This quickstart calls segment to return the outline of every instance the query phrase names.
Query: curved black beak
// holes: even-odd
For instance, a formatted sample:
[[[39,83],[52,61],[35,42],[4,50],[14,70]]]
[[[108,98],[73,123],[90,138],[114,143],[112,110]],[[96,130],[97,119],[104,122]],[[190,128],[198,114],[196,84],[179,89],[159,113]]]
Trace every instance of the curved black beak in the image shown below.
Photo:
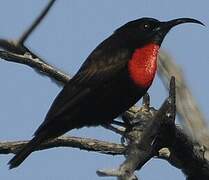
[[[199,24],[205,26],[201,21],[195,19],[189,18],[180,18],[176,19],[164,22],[160,22],[158,27],[155,28],[154,31],[155,32],[157,36],[155,37],[155,41],[159,44],[161,44],[163,39],[164,39],[165,35],[170,31],[170,29],[180,24],[187,23],[194,23]]]
[[[172,20],[165,22],[163,22],[164,26],[163,24],[164,28],[172,29],[171,28],[173,27],[180,24],[187,23],[194,23],[199,24],[205,26],[201,21],[195,19],[189,18],[180,18]]]

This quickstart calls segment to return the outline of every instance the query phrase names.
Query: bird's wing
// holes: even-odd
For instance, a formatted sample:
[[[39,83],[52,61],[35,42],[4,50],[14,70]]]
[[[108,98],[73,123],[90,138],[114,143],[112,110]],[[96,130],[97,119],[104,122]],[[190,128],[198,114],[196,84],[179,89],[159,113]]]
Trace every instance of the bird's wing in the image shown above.
[[[123,50],[111,50],[108,46],[109,51],[105,49],[100,46],[100,48],[95,49],[92,53],[87,59],[75,76],[69,81],[56,98],[46,116],[45,120],[37,130],[34,135],[36,135],[43,131],[47,127],[57,123],[54,121],[59,121],[59,123],[62,123],[62,115],[67,112],[70,117],[70,111],[73,107],[81,102],[92,93],[97,90],[103,87],[107,82],[113,80],[111,79],[115,77],[123,70],[126,65],[130,55],[129,51]]]

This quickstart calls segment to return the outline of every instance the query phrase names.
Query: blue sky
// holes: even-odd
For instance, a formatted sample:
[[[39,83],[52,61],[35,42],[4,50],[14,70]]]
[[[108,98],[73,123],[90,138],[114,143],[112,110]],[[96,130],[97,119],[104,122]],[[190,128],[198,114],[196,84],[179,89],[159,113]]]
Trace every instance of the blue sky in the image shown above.
[[[107,37],[118,27],[128,21],[142,17],[154,17],[161,20],[167,20],[180,17],[189,17],[199,19],[205,23],[206,27],[190,24],[179,26],[171,31],[164,41],[162,48],[166,49],[182,68],[185,74],[192,91],[195,96],[207,119],[209,118],[208,106],[209,92],[208,80],[209,74],[208,68],[209,64],[208,44],[209,40],[209,1],[192,1],[188,0],[182,1],[173,1],[161,0],[157,1],[145,0],[130,0],[132,1],[110,0],[101,1],[95,0],[88,1],[80,0],[63,0],[57,2],[45,20],[31,36],[26,43],[31,49],[52,64],[58,67],[68,73],[73,75],[88,55],[101,41]],[[0,141],[7,140],[17,140],[30,139],[35,130],[43,120],[54,98],[61,89],[48,78],[38,75],[30,68],[22,65],[0,61],[0,80],[1,84],[0,97]],[[28,179],[34,180],[39,179],[84,179],[88,180],[97,179],[104,179],[97,176],[95,172],[100,168],[116,167],[123,161],[123,157],[101,155],[96,153],[86,152],[77,149],[65,148],[54,149],[36,152],[31,155],[19,168],[12,170],[8,170],[7,162],[14,155],[0,155],[0,178],[5,180]],[[23,0],[19,1],[5,0],[1,0],[0,13],[0,38],[6,38],[13,39],[17,38],[39,13],[48,1],[40,0]],[[139,173],[139,177],[144,180],[153,180],[157,179],[182,180],[185,179],[181,172],[164,161],[155,159],[147,163]],[[83,136],[112,141],[119,142],[120,138],[112,133],[100,128],[84,128],[80,130],[75,130],[69,133],[71,135]],[[149,91],[151,96],[152,105],[158,108],[166,96],[166,92],[160,81],[157,77]]]

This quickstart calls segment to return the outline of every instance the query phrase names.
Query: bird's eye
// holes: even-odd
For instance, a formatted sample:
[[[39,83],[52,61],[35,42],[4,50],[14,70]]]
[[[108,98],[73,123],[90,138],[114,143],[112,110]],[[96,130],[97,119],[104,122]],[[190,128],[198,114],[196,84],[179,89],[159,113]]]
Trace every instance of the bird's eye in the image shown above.
[[[150,29],[150,24],[146,23],[144,23],[140,26],[140,30],[141,29],[146,31]]]
[[[148,29],[150,27],[149,24],[144,24],[144,29]]]

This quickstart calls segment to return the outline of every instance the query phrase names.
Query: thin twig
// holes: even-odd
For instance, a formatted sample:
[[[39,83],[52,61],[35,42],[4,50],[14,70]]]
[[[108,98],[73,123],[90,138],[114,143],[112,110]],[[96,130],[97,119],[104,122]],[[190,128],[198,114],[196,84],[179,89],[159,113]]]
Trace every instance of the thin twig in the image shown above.
[[[78,148],[82,150],[98,152],[103,154],[116,155],[127,154],[125,153],[126,149],[124,146],[119,144],[102,141],[97,140],[88,138],[72,137],[67,136],[63,136],[52,140],[40,145],[36,150],[41,150],[58,147],[69,147]],[[27,141],[15,141],[13,142],[0,142],[0,154],[6,154],[13,153],[15,154],[29,142]]]
[[[23,55],[27,53],[32,55],[35,59],[36,57],[38,58],[44,62],[43,60],[34,53],[29,50],[24,44],[24,43],[31,34],[44,18],[48,13],[50,9],[56,0],[51,0],[47,5],[45,8],[26,31],[24,32],[18,40],[10,40],[0,39],[0,48],[1,48],[12,53],[19,54],[19,55]]]
[[[48,13],[48,12],[55,2],[57,0],[51,0],[47,5],[36,19],[32,24],[22,35],[19,39],[18,42],[19,44],[24,45],[24,43],[26,40],[31,34],[40,23]]]
[[[40,73],[45,75],[60,83],[65,84],[69,81],[70,77],[68,75],[52,66],[53,65],[48,64],[41,60],[37,58],[33,58],[32,56],[26,54],[24,55],[20,55],[4,51],[0,51],[0,58],[1,58],[7,61],[12,62],[23,64],[29,66],[34,69]]]

